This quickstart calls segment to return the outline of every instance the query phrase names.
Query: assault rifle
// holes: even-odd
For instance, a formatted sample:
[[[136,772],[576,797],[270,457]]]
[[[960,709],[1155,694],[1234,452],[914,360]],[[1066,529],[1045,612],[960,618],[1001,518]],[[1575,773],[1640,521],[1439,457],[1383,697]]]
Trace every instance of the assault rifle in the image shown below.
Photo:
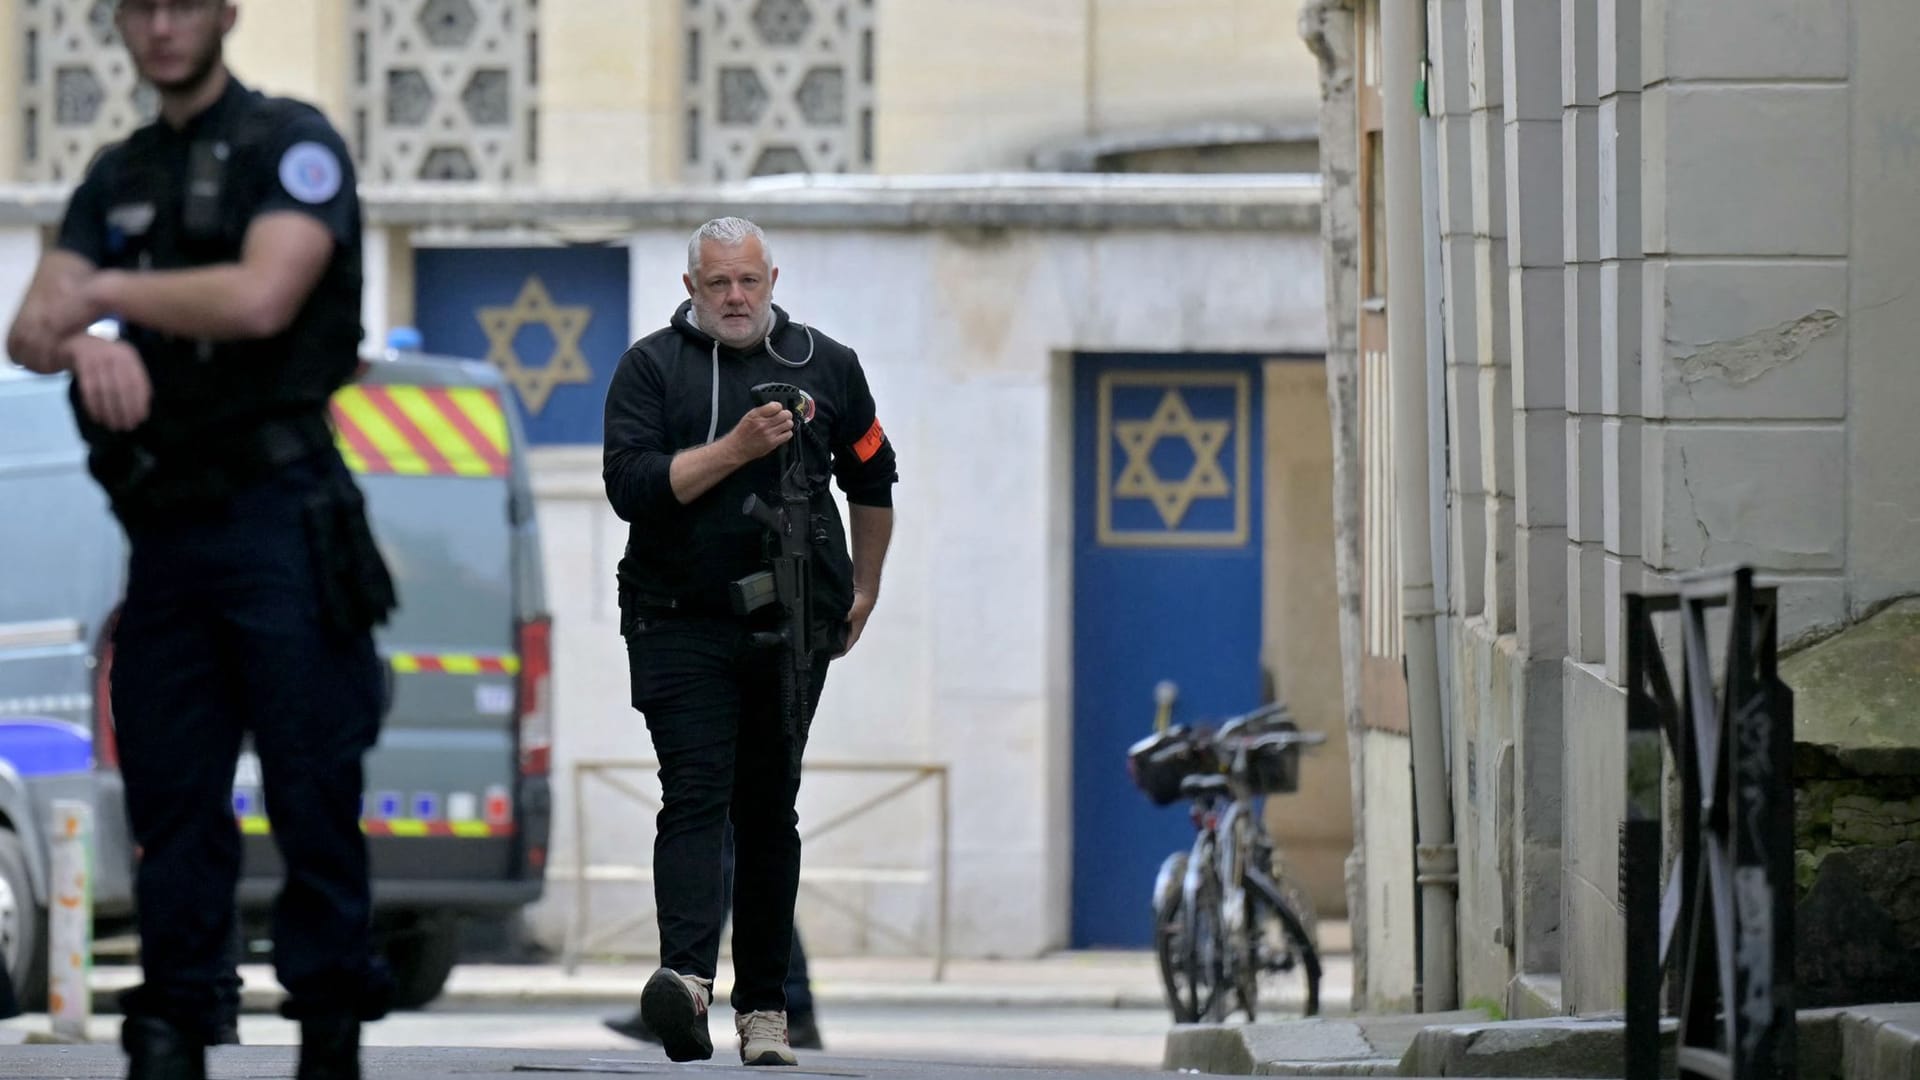
[[[809,700],[814,651],[822,645],[813,630],[812,547],[827,540],[815,527],[802,443],[813,400],[797,387],[783,383],[763,383],[752,388],[755,407],[777,401],[794,416],[794,435],[776,452],[780,479],[777,505],[770,506],[754,493],[746,497],[742,511],[767,530],[766,543],[770,568],[732,583],[731,600],[735,612],[743,616],[777,603],[782,614],[779,630],[754,633],[754,646],[782,649],[780,678],[785,732],[788,739],[794,775],[798,775],[804,742],[809,724]]]

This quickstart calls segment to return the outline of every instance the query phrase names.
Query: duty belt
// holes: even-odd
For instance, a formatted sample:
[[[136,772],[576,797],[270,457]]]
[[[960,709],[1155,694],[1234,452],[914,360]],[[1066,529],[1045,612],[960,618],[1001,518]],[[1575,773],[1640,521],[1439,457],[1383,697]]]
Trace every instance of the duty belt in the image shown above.
[[[332,433],[323,413],[312,412],[259,420],[242,433],[213,439],[182,442],[166,449],[164,458],[135,439],[115,440],[96,451],[102,481],[118,512],[126,521],[148,521],[208,509],[225,502],[235,492],[332,445]]]

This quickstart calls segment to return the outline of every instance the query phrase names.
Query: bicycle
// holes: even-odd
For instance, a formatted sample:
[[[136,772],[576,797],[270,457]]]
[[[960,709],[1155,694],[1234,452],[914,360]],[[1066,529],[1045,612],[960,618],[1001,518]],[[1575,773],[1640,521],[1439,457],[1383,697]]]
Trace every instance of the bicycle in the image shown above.
[[[1261,818],[1261,797],[1296,790],[1298,747],[1324,742],[1324,735],[1298,732],[1283,704],[1275,703],[1228,720],[1215,732],[1167,727],[1168,693],[1163,687],[1158,733],[1129,750],[1129,768],[1137,784],[1159,805],[1186,798],[1197,833],[1190,851],[1170,854],[1156,878],[1153,897],[1155,951],[1167,999],[1177,1022],[1219,1021],[1236,1011],[1255,1021],[1264,1002],[1297,1001],[1303,1016],[1318,1014],[1321,966],[1314,940],[1313,912],[1300,889],[1274,866],[1277,852]],[[1303,984],[1290,994],[1290,982]]]

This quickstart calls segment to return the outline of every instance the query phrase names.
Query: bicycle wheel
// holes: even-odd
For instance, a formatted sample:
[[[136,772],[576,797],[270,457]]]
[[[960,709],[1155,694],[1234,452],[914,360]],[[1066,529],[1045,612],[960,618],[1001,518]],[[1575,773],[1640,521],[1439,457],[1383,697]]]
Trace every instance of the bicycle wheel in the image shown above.
[[[1186,852],[1171,855],[1161,873],[1169,876],[1169,887],[1157,891],[1154,918],[1154,947],[1164,993],[1175,1023],[1193,1023],[1199,1017],[1189,1011],[1189,982],[1187,978],[1185,908],[1180,884],[1187,861]]]
[[[1194,1021],[1217,1021],[1223,1018],[1227,999],[1225,938],[1221,915],[1221,894],[1219,882],[1210,865],[1200,874],[1200,881],[1182,921],[1185,932],[1186,989],[1185,1002]]]
[[[1155,948],[1163,989],[1175,1023],[1194,1023],[1200,1018],[1195,1010],[1197,998],[1189,973],[1188,940],[1184,904],[1177,897],[1169,910],[1157,919],[1154,936]]]
[[[1245,903],[1247,919],[1243,953],[1236,957],[1235,993],[1250,1023],[1263,1007],[1271,1014],[1314,1016],[1319,1012],[1320,957],[1306,928],[1305,918],[1283,897],[1283,890],[1264,874],[1251,870],[1246,877]]]

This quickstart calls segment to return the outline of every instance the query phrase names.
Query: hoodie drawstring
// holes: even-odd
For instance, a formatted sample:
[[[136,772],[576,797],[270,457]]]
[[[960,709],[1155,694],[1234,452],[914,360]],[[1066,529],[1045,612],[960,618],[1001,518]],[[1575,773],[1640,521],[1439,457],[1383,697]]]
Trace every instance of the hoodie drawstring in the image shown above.
[[[712,346],[711,359],[711,391],[710,424],[707,440],[709,444],[715,441],[718,422],[719,387],[719,344],[717,339]]]
[[[718,431],[718,410],[720,393],[719,380],[719,341],[712,338],[711,359],[711,395],[709,431],[706,440],[709,444],[715,441]],[[772,358],[784,366],[797,369],[807,366],[814,356],[816,343],[810,326],[799,323],[807,337],[808,345],[806,356],[798,361],[792,361],[779,354],[773,345],[771,328],[763,341],[763,347]],[[689,313],[686,317],[689,325],[698,330]]]
[[[800,325],[806,334],[808,342],[808,348],[806,356],[799,361],[791,361],[780,355],[774,347],[771,339],[772,333],[770,329],[763,343],[765,349],[771,357],[781,364],[790,368],[798,368],[806,366],[813,358],[815,346],[814,338],[810,326],[801,322]]]

